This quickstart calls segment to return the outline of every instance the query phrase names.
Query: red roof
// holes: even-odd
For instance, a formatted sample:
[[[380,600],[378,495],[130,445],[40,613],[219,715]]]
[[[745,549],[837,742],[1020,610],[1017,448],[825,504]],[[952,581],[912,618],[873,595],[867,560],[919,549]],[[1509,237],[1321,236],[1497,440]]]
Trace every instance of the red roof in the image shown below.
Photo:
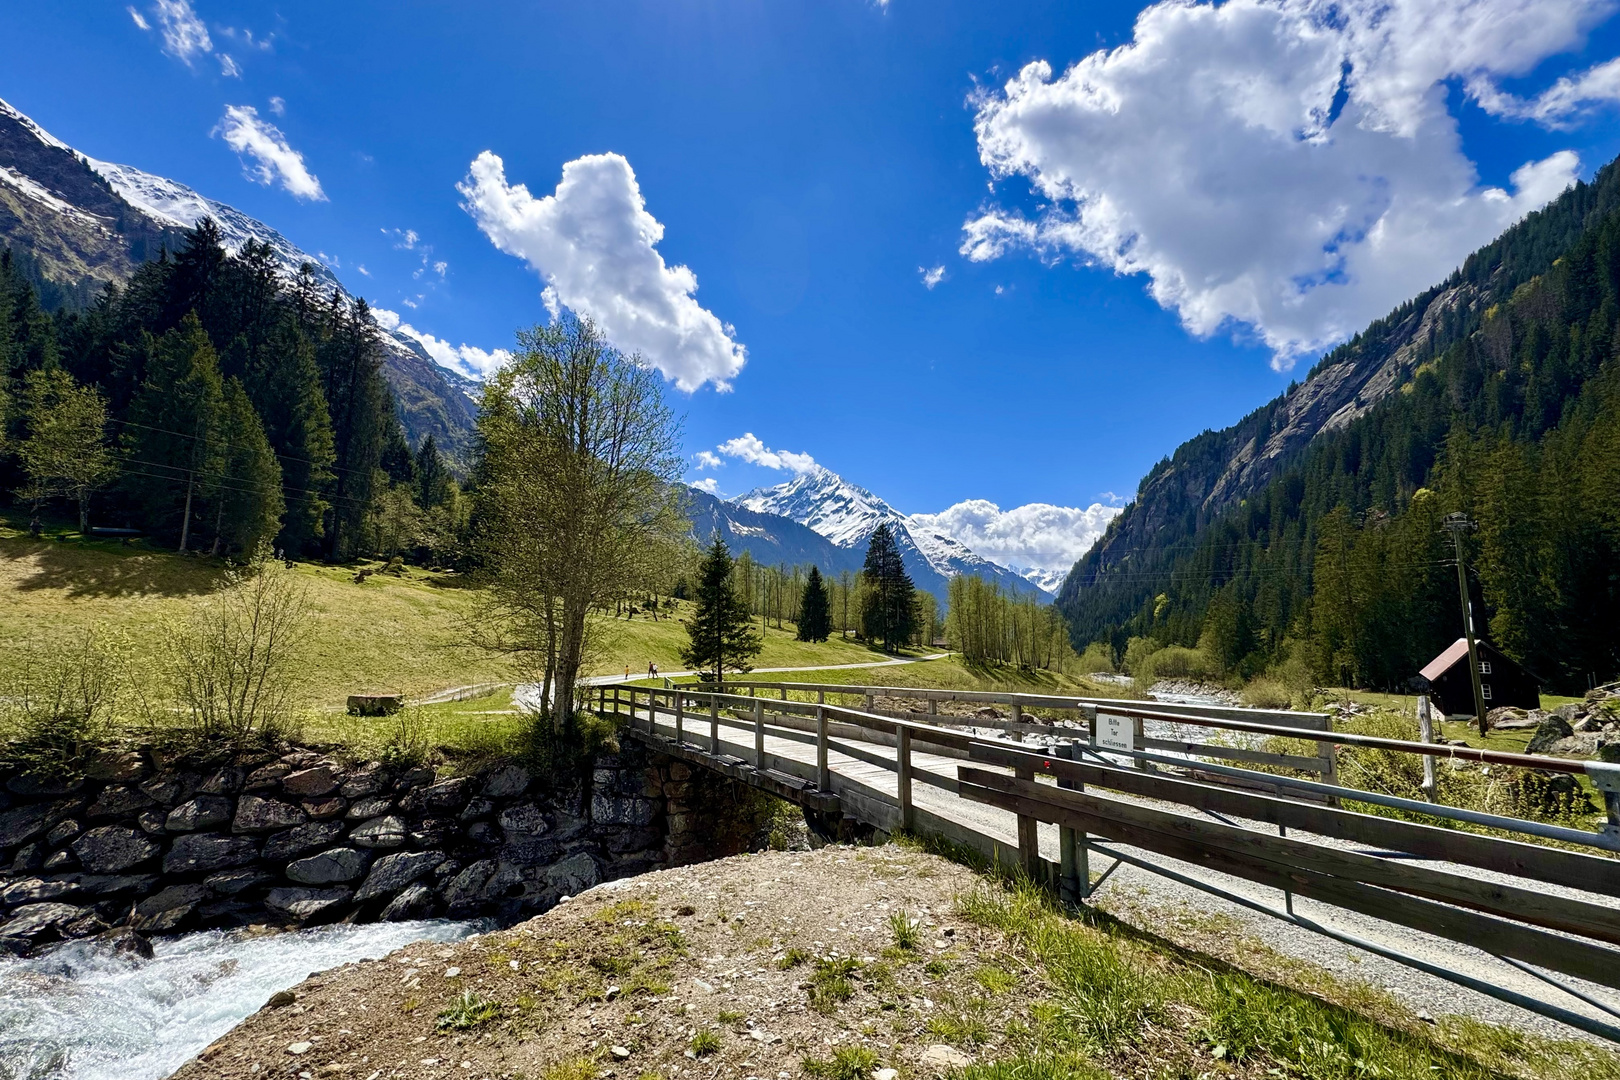
[[[1459,638],[1421,670],[1420,674],[1423,678],[1432,682],[1440,677],[1455,664],[1467,656],[1468,648],[1466,638]]]

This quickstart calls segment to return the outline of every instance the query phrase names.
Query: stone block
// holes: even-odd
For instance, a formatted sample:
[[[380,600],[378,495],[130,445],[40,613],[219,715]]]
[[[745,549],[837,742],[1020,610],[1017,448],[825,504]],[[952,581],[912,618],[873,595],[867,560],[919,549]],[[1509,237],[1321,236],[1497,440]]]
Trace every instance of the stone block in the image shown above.
[[[146,834],[155,836],[165,834],[167,812],[158,806],[140,813],[137,818],[137,826]]]
[[[339,789],[339,794],[348,799],[358,799],[373,795],[384,790],[388,785],[390,778],[386,769],[378,762],[371,762],[349,775]]]
[[[650,824],[656,815],[658,809],[655,803],[648,799],[636,796],[612,796],[599,791],[592,797],[591,810],[591,820],[599,825],[618,825],[641,826]]]
[[[430,874],[445,861],[445,856],[438,852],[402,852],[381,857],[373,866],[365,881],[355,895],[355,901],[361,902],[397,892]]]
[[[82,828],[78,821],[68,818],[58,822],[49,829],[44,838],[44,842],[47,846],[54,847],[67,843],[79,834]]]
[[[587,853],[582,852],[571,856],[547,868],[544,873],[544,879],[548,886],[566,895],[574,896],[600,882],[600,869],[595,859]]]
[[[132,893],[138,895],[144,895],[152,891],[161,879],[155,873],[145,875],[78,875],[78,884],[85,893],[100,897]]]
[[[367,796],[359,799],[347,808],[345,818],[351,821],[361,821],[380,816],[385,814],[392,808],[393,800],[387,796]]]
[[[435,897],[432,889],[422,884],[415,884],[406,888],[384,908],[379,917],[381,921],[397,922],[429,918],[433,914],[435,906]]]
[[[157,775],[141,783],[138,788],[155,802],[167,808],[173,807],[191,797],[197,790],[201,778],[189,773],[182,772]]]
[[[136,912],[138,916],[146,917],[179,907],[189,907],[211,897],[211,890],[206,884],[193,882],[171,886],[151,895],[136,905]]]
[[[156,856],[161,851],[161,845],[134,829],[124,826],[105,826],[87,831],[73,842],[72,849],[85,870],[94,874],[115,874],[141,864]]]
[[[47,880],[36,877],[29,877],[12,881],[0,890],[0,905],[9,908],[22,905],[62,900],[73,896],[82,890],[79,882],[70,878]]]
[[[165,820],[165,830],[172,832],[194,832],[210,830],[224,825],[232,821],[233,811],[231,800],[220,795],[202,794],[179,805],[169,812]]]
[[[482,796],[476,796],[470,800],[457,818],[464,823],[488,817],[494,812],[495,805],[492,799]]]
[[[301,922],[323,921],[336,917],[347,905],[351,895],[349,889],[341,887],[322,889],[302,887],[285,887],[270,890],[266,898],[265,905],[291,919]]]
[[[34,805],[16,808],[0,813],[0,847],[13,847],[40,836],[48,829],[51,808],[47,805]]]
[[[150,765],[145,755],[138,751],[109,750],[94,751],[86,765],[86,776],[90,779],[123,784],[140,781],[150,772]]]
[[[282,779],[293,771],[293,765],[278,761],[257,769],[248,775],[242,789],[249,792],[273,789],[279,786]]]
[[[255,795],[244,795],[238,801],[236,814],[232,824],[232,830],[237,833],[270,832],[302,824],[307,821],[307,815],[299,808],[287,803]]]
[[[350,842],[360,847],[376,849],[390,849],[404,846],[407,838],[407,830],[404,821],[396,816],[387,816],[369,820],[356,827],[350,835]]]
[[[153,805],[152,800],[143,793],[134,788],[121,785],[113,785],[104,789],[86,811],[87,816],[92,819],[121,818],[133,815]]]
[[[246,891],[274,880],[274,875],[255,868],[248,867],[217,872],[206,877],[203,882],[215,894],[223,896],[234,896]]]
[[[286,870],[287,877],[297,883],[308,885],[322,885],[345,884],[361,877],[370,859],[370,852],[341,847],[327,850],[291,863]]]
[[[235,767],[227,767],[218,770],[204,779],[197,790],[201,793],[215,795],[228,795],[235,794],[241,790],[245,779],[243,770]]]
[[[301,804],[302,808],[311,820],[325,820],[335,818],[343,814],[347,806],[346,801],[336,796],[313,800],[306,800]]]
[[[343,824],[336,822],[312,822],[271,836],[265,842],[263,856],[266,860],[277,862],[295,857],[314,850],[332,846],[344,833]]]
[[[162,862],[165,873],[203,873],[245,865],[257,859],[259,854],[259,844],[249,837],[231,837],[214,834],[194,833],[178,836]]]
[[[290,773],[282,779],[282,788],[287,794],[300,799],[309,799],[328,795],[338,790],[342,777],[335,766],[327,765],[320,765],[315,767],[301,770]]]
[[[513,798],[522,794],[528,789],[531,779],[529,772],[521,766],[509,763],[492,770],[484,779],[481,793],[492,798]]]
[[[551,826],[544,814],[534,803],[527,802],[508,807],[500,815],[498,820],[501,827],[508,835],[519,834],[538,836],[551,831]]]
[[[44,873],[63,873],[77,868],[79,864],[75,855],[70,850],[60,850],[53,853],[46,858],[41,868]]]

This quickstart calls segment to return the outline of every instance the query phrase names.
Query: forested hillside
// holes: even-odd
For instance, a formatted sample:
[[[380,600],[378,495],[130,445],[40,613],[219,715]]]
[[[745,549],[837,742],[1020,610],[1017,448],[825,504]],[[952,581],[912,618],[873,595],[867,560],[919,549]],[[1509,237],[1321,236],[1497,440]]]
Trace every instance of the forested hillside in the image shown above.
[[[58,500],[77,505],[83,523],[134,527],[178,548],[240,554],[268,541],[289,552],[338,559],[386,549],[399,519],[454,504],[453,486],[430,440],[413,456],[402,434],[393,401],[382,375],[378,330],[364,302],[319,286],[309,271],[288,282],[268,247],[250,242],[237,257],[225,254],[213,223],[206,219],[186,235],[177,253],[140,265],[123,289],[112,285],[89,307],[45,312],[25,269],[8,251],[0,261],[0,501],[12,496],[31,512]]]
[[[1131,638],[1198,646],[1225,672],[1252,673],[1293,657],[1326,683],[1394,687],[1460,634],[1455,563],[1440,518],[1461,510],[1479,523],[1464,548],[1491,637],[1554,689],[1574,692],[1620,671],[1620,638],[1614,615],[1620,596],[1620,369],[1615,359],[1620,318],[1620,172],[1613,163],[1469,258],[1457,273],[1323,359],[1307,380],[1229,429],[1194,438],[1148,473],[1134,502],[1071,573],[1058,599],[1078,646],[1102,639],[1122,653]],[[1298,439],[1304,407],[1327,396],[1339,404],[1305,439]],[[1346,372],[1358,372],[1353,395],[1344,391]],[[1293,447],[1277,436],[1284,425],[1296,433]]]

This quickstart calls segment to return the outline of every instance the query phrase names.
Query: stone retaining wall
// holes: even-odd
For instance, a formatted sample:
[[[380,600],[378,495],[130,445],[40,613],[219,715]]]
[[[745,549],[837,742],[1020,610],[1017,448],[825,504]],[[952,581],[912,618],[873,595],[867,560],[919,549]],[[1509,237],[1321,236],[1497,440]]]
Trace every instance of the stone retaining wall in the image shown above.
[[[137,750],[104,753],[93,760],[83,780],[0,774],[0,948],[19,955],[61,939],[91,936],[122,925],[148,935],[228,926],[489,916],[508,921],[534,914],[602,880],[736,853],[759,844],[767,809],[761,797],[744,787],[633,746],[595,759],[589,772],[559,791],[543,791],[523,765],[503,761],[474,775],[441,777],[431,768],[390,768],[378,762],[352,765],[302,749],[211,768],[155,767],[151,753]]]

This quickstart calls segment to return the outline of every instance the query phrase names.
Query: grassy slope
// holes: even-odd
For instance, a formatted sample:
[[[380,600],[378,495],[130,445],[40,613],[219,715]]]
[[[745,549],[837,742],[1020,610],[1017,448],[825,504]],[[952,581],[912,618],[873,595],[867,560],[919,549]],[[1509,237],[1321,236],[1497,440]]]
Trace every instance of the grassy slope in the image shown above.
[[[19,669],[28,650],[74,639],[91,628],[127,634],[136,671],[150,670],[160,656],[162,626],[183,619],[220,586],[222,571],[214,562],[112,541],[38,540],[0,522],[0,685]],[[309,697],[319,706],[337,705],[351,692],[373,690],[420,694],[452,686],[514,679],[513,667],[503,659],[466,646],[463,627],[473,611],[477,595],[454,576],[411,569],[402,577],[376,575],[356,586],[351,568],[299,563],[297,574],[308,586],[313,615],[307,672]],[[590,666],[593,672],[645,671],[649,661],[674,670],[686,634],[677,617],[655,622],[640,618],[602,620],[602,647]],[[761,666],[853,663],[879,658],[863,646],[835,641],[812,646],[792,640],[792,629],[767,628]]]

